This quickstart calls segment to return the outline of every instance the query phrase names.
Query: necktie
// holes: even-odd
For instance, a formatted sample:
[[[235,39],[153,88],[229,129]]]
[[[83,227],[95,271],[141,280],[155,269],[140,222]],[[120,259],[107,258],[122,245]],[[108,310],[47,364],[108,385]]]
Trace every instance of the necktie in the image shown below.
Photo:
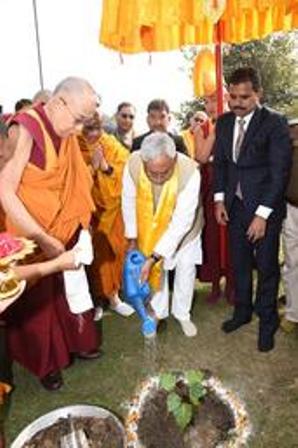
[[[241,151],[241,147],[244,139],[245,133],[244,124],[245,126],[245,120],[241,118],[238,121],[238,134],[235,146],[235,161],[237,162],[239,156]]]

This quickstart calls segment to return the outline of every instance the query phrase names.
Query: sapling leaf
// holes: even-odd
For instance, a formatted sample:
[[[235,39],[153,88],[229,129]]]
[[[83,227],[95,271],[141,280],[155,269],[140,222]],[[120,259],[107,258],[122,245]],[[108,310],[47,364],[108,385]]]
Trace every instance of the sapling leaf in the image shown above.
[[[168,395],[167,400],[167,408],[169,412],[175,413],[176,410],[181,406],[182,400],[180,396],[174,392],[172,392]]]
[[[189,385],[195,384],[198,383],[202,383],[203,379],[204,379],[204,375],[201,371],[197,370],[190,370],[186,372],[186,379]]]
[[[189,386],[189,396],[190,400],[195,406],[199,404],[200,400],[204,397],[206,393],[206,389],[205,388],[202,384],[198,383],[197,383]]]
[[[169,373],[165,373],[160,376],[160,387],[167,391],[168,392],[170,392],[174,390],[176,383],[176,376],[173,374]]]
[[[181,430],[184,430],[190,422],[192,417],[192,407],[190,404],[186,403],[182,403],[173,413],[175,417],[177,423]]]

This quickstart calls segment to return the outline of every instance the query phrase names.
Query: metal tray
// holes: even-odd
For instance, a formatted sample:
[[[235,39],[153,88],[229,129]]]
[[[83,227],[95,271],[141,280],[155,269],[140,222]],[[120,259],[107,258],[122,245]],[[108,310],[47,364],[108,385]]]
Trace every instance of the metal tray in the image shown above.
[[[125,448],[127,445],[125,431],[124,427],[118,418],[111,412],[103,408],[91,405],[83,405],[79,404],[77,405],[71,405],[56,409],[42,416],[35,420],[22,430],[21,432],[13,442],[10,448],[23,448],[23,445],[33,437],[38,432],[55,423],[60,418],[67,418],[69,414],[74,417],[94,417],[105,418],[109,417],[113,418],[116,424],[117,424],[123,435],[124,445]]]

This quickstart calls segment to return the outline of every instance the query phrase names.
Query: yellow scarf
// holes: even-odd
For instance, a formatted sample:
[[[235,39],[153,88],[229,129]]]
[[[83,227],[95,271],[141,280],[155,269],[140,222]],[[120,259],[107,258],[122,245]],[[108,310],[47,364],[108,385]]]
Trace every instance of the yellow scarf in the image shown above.
[[[184,141],[185,145],[187,149],[188,154],[193,160],[195,157],[195,147],[194,136],[192,132],[188,129],[181,132],[181,135]]]
[[[173,212],[176,204],[178,189],[178,167],[176,163],[174,171],[170,179],[163,184],[161,193],[155,210],[154,207],[154,200],[151,183],[146,174],[142,164],[137,186],[137,200],[136,204],[137,212],[138,238],[138,247],[145,256],[149,256],[153,251],[155,246],[166,230],[172,217]],[[155,290],[161,289],[161,276],[162,262],[158,262],[153,266],[149,280],[150,286]]]

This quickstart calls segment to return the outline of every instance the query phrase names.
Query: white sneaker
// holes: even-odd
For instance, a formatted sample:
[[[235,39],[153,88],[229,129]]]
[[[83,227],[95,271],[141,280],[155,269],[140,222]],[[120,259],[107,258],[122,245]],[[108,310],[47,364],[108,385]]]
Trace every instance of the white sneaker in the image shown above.
[[[117,305],[110,305],[111,310],[115,311],[117,313],[122,316],[127,317],[133,314],[135,311],[131,306],[124,302],[119,299],[116,304]]]
[[[178,320],[179,324],[180,323],[182,330],[187,337],[195,337],[197,334],[197,328],[195,324],[190,320]]]
[[[100,321],[102,319],[103,315],[103,308],[101,306],[97,306],[95,309],[94,317],[93,320],[96,321]]]

